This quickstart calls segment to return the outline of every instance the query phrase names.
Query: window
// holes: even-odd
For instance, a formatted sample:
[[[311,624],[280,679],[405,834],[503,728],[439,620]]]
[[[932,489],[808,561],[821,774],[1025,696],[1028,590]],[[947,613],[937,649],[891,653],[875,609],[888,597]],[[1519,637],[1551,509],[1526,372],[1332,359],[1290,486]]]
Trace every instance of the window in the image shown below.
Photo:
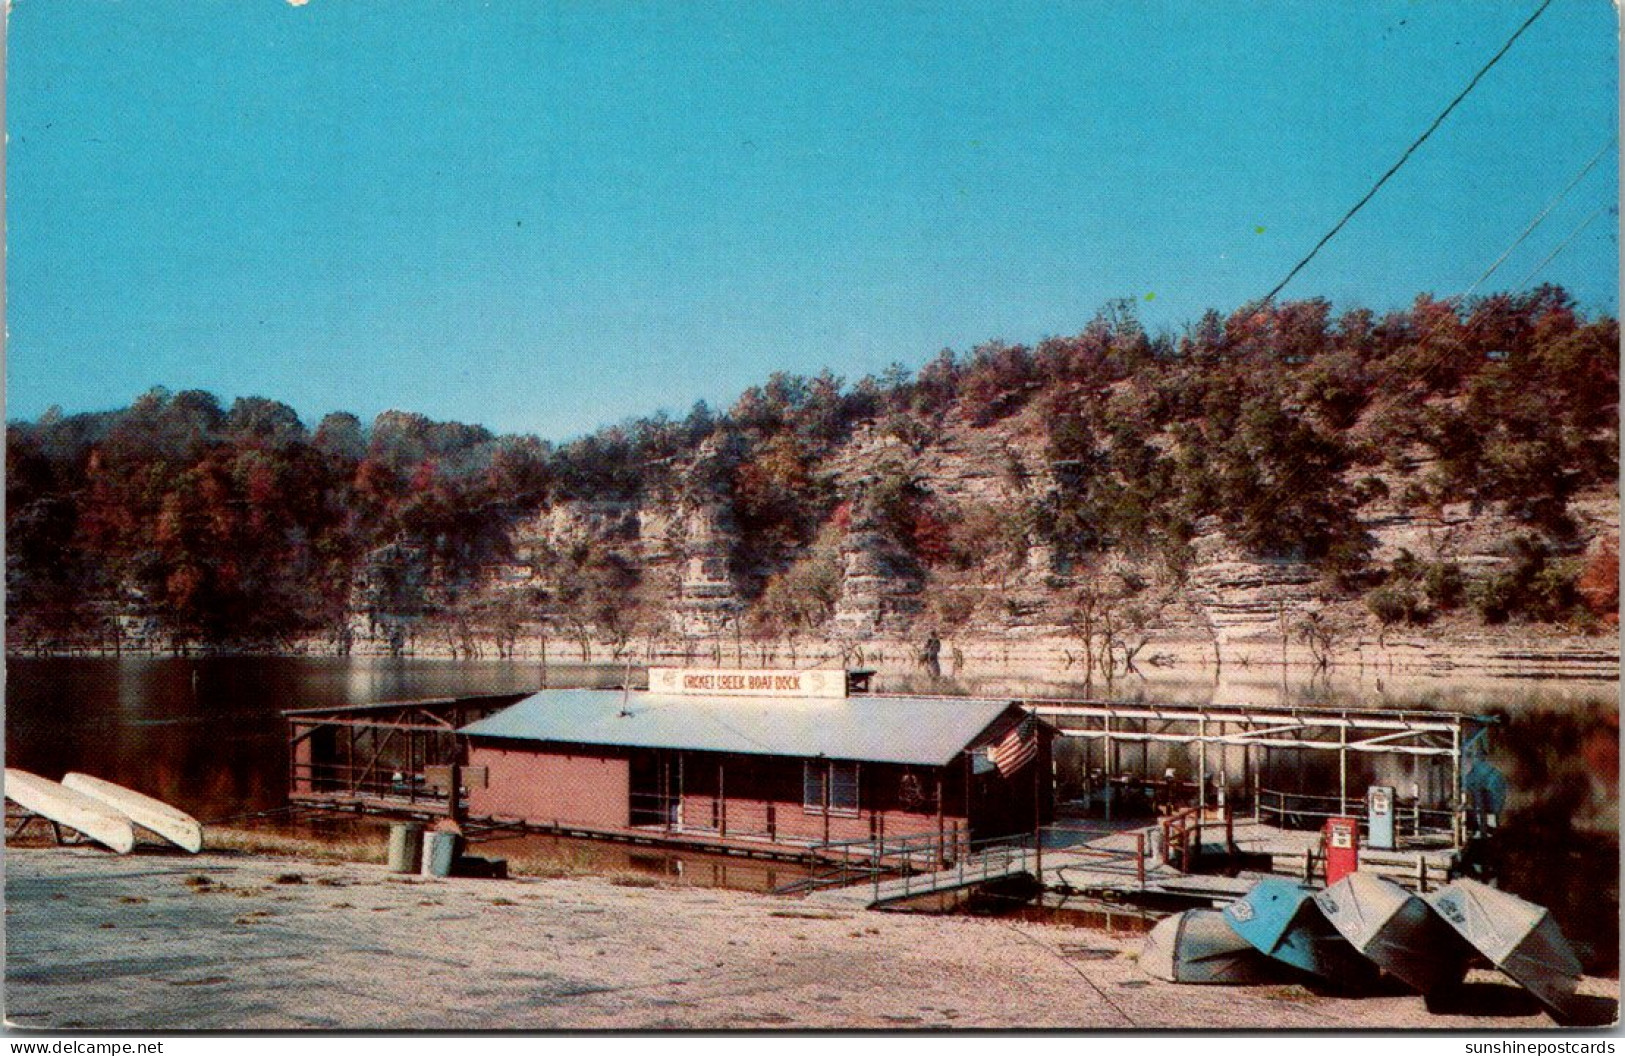
[[[859,809],[858,764],[854,762],[835,762],[830,764],[830,786],[829,805],[832,813],[847,813],[856,814]]]
[[[824,788],[825,766],[822,762],[808,761],[804,763],[803,801],[804,809],[810,812],[822,811],[824,803]]]
[[[855,762],[830,762],[809,760],[804,762],[803,783],[803,807],[807,813],[822,813],[827,807],[830,814],[855,815],[859,813],[859,764]]]

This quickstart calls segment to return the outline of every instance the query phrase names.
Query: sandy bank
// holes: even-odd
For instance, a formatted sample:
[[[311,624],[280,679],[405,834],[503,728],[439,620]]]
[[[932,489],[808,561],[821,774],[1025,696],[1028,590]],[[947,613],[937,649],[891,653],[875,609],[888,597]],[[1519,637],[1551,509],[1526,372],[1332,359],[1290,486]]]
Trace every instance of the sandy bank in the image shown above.
[[[229,854],[113,856],[85,849],[14,849],[7,856],[7,1019],[22,1027],[183,1029],[414,1028],[1013,1028],[1533,1028],[1554,1024],[1494,972],[1476,975],[1462,1009],[1431,1015],[1418,997],[1330,998],[1294,986],[1244,989],[1181,987],[1150,980],[1135,965],[1138,940],[1065,927],[975,919],[832,911],[789,900],[722,891],[628,887],[600,880],[441,881],[394,877],[371,865],[306,863]],[[1588,978],[1583,991],[1610,1008],[1618,983]]]

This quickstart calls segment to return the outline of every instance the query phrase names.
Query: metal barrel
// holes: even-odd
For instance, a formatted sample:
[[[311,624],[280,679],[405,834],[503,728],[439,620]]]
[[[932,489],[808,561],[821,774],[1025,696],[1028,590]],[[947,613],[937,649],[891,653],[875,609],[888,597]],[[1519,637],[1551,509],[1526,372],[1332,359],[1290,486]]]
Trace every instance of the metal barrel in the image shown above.
[[[442,877],[450,876],[461,849],[462,837],[456,833],[442,832],[431,832],[425,836],[422,851],[422,874],[427,876]]]
[[[423,838],[423,825],[412,822],[397,822],[390,825],[388,848],[388,868],[391,873],[408,874],[418,871],[421,862]]]

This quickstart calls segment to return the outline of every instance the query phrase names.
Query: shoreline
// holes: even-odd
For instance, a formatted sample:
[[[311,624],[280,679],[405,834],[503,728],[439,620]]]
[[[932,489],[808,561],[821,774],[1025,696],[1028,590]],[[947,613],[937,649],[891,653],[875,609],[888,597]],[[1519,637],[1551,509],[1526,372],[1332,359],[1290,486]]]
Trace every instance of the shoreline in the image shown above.
[[[382,867],[232,853],[112,855],[88,849],[22,848],[7,859],[8,1018],[23,1029],[987,1029],[1535,1029],[1555,1027],[1551,1018],[1496,973],[1476,970],[1457,1005],[1430,1012],[1420,997],[1390,993],[1357,999],[1312,992],[1303,986],[1231,987],[1180,986],[1151,979],[1135,966],[1141,938],[1060,925],[977,918],[835,910],[785,898],[698,887],[625,887],[601,878],[446,880],[388,875]],[[1599,1024],[1617,1014],[1618,980],[1588,977],[1581,987]]]
[[[1485,631],[1444,636],[1390,634],[1352,636],[1334,645],[1325,661],[1299,643],[1259,634],[1232,638],[1216,646],[1211,637],[1176,633],[1151,637],[1140,651],[1133,671],[1117,671],[1117,682],[1175,672],[1183,674],[1260,670],[1315,675],[1369,672],[1467,678],[1478,676],[1620,680],[1620,635],[1579,635],[1548,628],[1522,628],[1518,633]],[[634,669],[650,665],[740,667],[874,666],[893,672],[922,671],[919,642],[892,637],[850,643],[835,639],[804,640],[791,647],[779,642],[642,640],[617,648],[609,643],[595,643],[585,659],[578,648],[550,638],[523,637],[500,649],[491,640],[469,649],[426,638],[399,652],[375,643],[338,651],[330,642],[312,638],[278,645],[240,642],[180,649],[97,645],[33,649],[7,648],[7,659],[114,658],[153,659],[247,658],[380,659],[491,662],[568,669],[628,665]],[[1001,674],[1020,667],[1085,680],[1083,649],[1077,640],[1049,635],[1000,638],[944,636],[939,664],[944,674]],[[1089,680],[1104,685],[1109,680],[1095,672]]]

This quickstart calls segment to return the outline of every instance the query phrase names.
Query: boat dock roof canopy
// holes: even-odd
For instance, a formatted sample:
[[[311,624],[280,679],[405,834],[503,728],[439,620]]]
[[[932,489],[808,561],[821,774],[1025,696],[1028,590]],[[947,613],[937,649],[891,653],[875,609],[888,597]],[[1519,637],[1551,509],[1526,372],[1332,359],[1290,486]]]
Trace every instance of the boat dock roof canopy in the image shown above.
[[[561,689],[541,691],[499,712],[460,728],[459,732],[471,736],[530,741],[833,759],[929,766],[947,765],[961,752],[976,745],[988,728],[1015,705],[1009,700],[924,698],[859,695],[840,697],[743,696],[634,692],[617,690]]]

